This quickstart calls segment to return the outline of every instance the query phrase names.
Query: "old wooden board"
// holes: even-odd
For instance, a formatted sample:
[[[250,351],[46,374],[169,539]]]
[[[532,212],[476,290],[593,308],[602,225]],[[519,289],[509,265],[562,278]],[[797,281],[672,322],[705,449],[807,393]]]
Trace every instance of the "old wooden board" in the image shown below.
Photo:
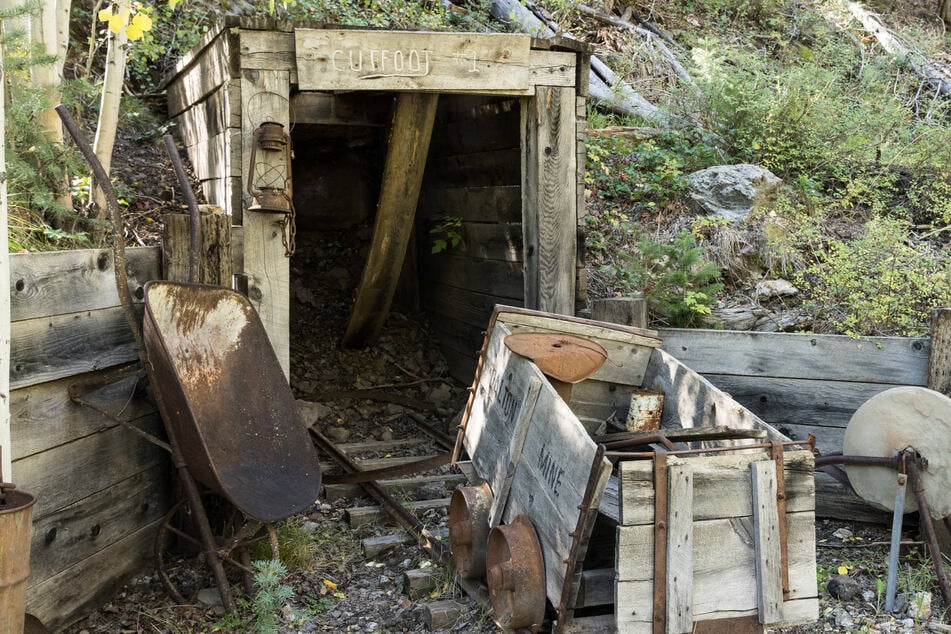
[[[520,513],[528,516],[536,530],[541,544],[545,566],[547,597],[556,605],[560,604],[564,584],[575,584],[574,578],[566,578],[566,564],[572,551],[572,534],[585,544],[611,467],[610,462],[602,458],[599,464],[595,464],[597,448],[575,417],[534,364],[508,350],[503,341],[510,332],[504,323],[497,320],[489,336],[476,389],[466,416],[463,443],[479,475],[491,483],[505,480],[511,439],[531,381],[539,381],[541,388],[529,420],[519,460],[512,475],[508,503],[502,514],[503,523],[509,523]],[[581,504],[592,473],[590,510]]]
[[[348,347],[361,347],[375,342],[388,315],[414,226],[415,214],[432,132],[432,128],[439,95],[408,94],[399,96],[394,115],[371,246],[358,288],[354,304],[343,339],[343,344]]]
[[[503,186],[491,185],[466,187],[452,186],[438,188],[428,187],[421,196],[421,203],[435,215],[448,215],[458,217],[464,221],[512,223],[521,223],[521,187],[517,184]]]
[[[771,440],[788,440],[780,432],[749,411],[694,371],[661,349],[653,349],[642,387],[663,390],[665,397],[661,427],[712,427],[719,426],[743,429],[766,429]]]
[[[377,90],[448,93],[454,92],[527,94],[531,91],[530,74],[530,37],[519,34],[486,34],[405,32],[401,33],[374,31],[296,29],[295,35],[299,90]]]
[[[214,36],[209,40],[206,35],[207,46],[188,61],[167,85],[166,90],[169,117],[173,117],[199,102],[206,96],[236,75],[238,69],[232,67],[232,54],[236,45],[235,39],[229,30],[225,30]]]

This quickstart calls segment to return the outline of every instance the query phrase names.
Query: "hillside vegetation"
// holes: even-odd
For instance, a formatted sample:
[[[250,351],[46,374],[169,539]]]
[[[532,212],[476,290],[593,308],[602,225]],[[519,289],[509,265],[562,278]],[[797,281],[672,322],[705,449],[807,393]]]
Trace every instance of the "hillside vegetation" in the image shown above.
[[[531,8],[562,35],[587,41],[619,77],[663,114],[646,119],[616,113],[619,104],[589,99],[586,180],[587,256],[591,296],[645,293],[654,325],[732,327],[874,335],[917,335],[927,333],[931,308],[951,305],[951,176],[950,87],[922,79],[922,66],[940,74],[948,68],[950,38],[933,2],[876,2],[867,6],[836,0],[690,0],[683,2],[546,0]],[[175,62],[224,11],[372,27],[477,30],[514,30],[494,17],[491,3],[454,4],[412,0],[180,1],[153,0],[136,5],[152,17],[154,28],[131,46],[122,122],[126,141],[158,143],[163,128],[158,83]],[[6,35],[11,101],[7,111],[12,251],[91,246],[86,169],[71,152],[49,147],[31,126],[31,113],[43,103],[17,75],[15,39]],[[742,221],[730,222],[697,210],[686,194],[690,172],[716,165],[741,163],[763,166],[783,180],[777,194]],[[63,99],[86,118],[94,115],[101,72],[103,25],[96,22],[93,2],[75,1]],[[156,180],[138,172],[119,174],[120,193],[133,225],[157,224],[170,195],[147,191]],[[849,10],[851,5],[877,12],[905,47],[905,54],[890,54]],[[57,190],[65,172],[71,175],[75,209],[57,207]]]

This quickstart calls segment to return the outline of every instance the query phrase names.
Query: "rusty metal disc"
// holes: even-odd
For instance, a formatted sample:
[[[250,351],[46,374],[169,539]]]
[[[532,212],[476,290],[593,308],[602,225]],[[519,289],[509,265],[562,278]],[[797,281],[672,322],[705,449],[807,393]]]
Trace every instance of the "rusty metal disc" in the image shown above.
[[[486,565],[487,579],[494,620],[498,626],[504,630],[523,628],[543,623],[546,604],[546,589],[544,563],[540,544],[534,528],[527,516],[518,515],[512,523],[494,528],[490,531],[486,553]]]
[[[951,514],[951,398],[932,390],[914,386],[903,386],[890,389],[873,396],[854,413],[846,429],[843,444],[843,454],[889,458],[910,446],[927,460],[927,466],[921,470],[921,478],[933,518],[940,519]],[[896,491],[897,471],[887,467],[847,465],[846,469],[852,486],[858,495],[875,506],[893,511]],[[909,489],[906,493],[905,513],[917,510],[917,503],[914,495]]]
[[[489,514],[492,503],[492,494],[488,484],[484,482],[480,485],[459,487],[452,494],[449,511],[449,534],[451,551],[456,572],[460,577],[467,579],[481,579],[485,573],[486,546],[489,533]]]
[[[600,368],[607,358],[607,353],[601,345],[591,340],[569,334],[528,332],[511,334],[505,337],[504,343],[512,351],[533,361],[546,376],[568,383],[576,383],[585,379]]]

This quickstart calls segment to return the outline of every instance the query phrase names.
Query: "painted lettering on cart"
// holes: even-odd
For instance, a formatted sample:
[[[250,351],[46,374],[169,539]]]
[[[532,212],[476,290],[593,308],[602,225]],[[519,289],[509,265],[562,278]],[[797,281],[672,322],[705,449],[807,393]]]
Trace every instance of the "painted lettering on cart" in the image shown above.
[[[558,498],[562,479],[565,472],[565,468],[558,464],[548,448],[547,443],[541,447],[537,462],[537,466],[540,470],[542,476],[552,491],[554,496]]]

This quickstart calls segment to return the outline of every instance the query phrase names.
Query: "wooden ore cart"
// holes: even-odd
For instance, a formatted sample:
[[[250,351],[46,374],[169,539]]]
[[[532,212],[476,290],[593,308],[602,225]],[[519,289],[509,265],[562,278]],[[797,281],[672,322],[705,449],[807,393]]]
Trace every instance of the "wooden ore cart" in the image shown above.
[[[450,538],[456,571],[472,587],[487,587],[496,623],[507,631],[550,624],[554,632],[760,632],[764,626],[808,622],[819,618],[815,554],[813,456],[809,446],[792,442],[665,351],[655,332],[516,308],[495,307],[456,446],[457,464],[469,473],[470,484],[455,490],[450,507]],[[643,402],[657,402],[662,393],[663,405],[653,429],[615,430],[629,428],[628,412],[640,416]],[[538,333],[554,355],[518,354],[511,335]],[[599,349],[605,358],[590,376],[550,379],[573,360],[584,366]]]

